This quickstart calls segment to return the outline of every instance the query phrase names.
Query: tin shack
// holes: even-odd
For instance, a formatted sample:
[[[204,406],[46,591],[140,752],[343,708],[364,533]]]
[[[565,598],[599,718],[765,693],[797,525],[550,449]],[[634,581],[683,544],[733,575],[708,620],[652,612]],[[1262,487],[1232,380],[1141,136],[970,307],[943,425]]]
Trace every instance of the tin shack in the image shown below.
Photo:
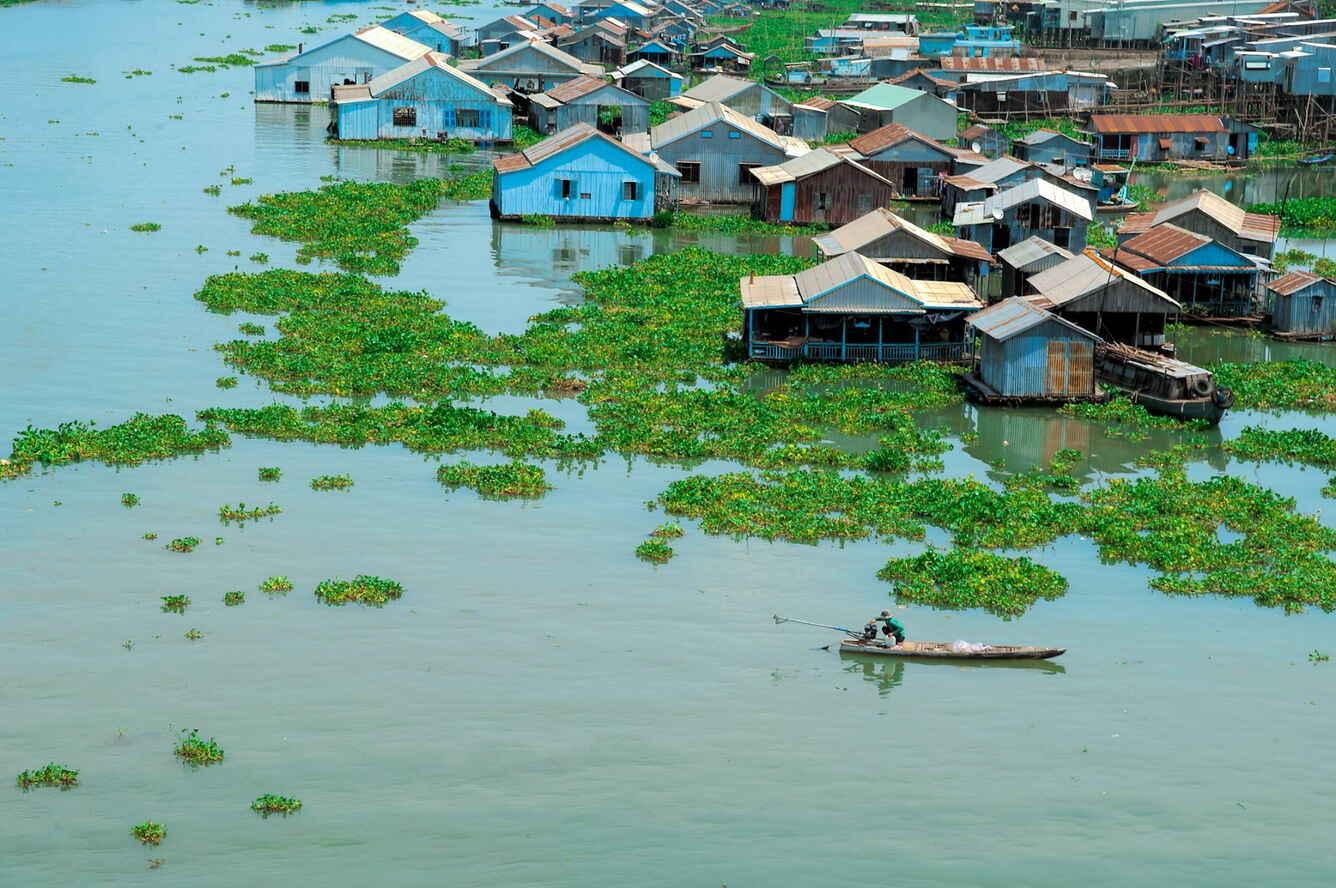
[[[813,237],[813,242],[822,255],[832,259],[853,251],[914,279],[956,281],[972,286],[987,273],[993,257],[984,248],[973,242],[931,232],[899,216],[889,209],[882,206],[830,232]]]
[[[304,51],[300,44],[296,53],[256,63],[254,67],[255,102],[313,103],[331,100],[333,86],[363,84],[431,51],[431,47],[379,26],[371,26]]]
[[[964,377],[967,392],[977,400],[989,403],[1061,402],[1093,399],[1102,395],[1095,381],[1095,345],[1102,341],[1094,333],[1023,298],[1011,297],[968,317],[966,323],[977,336],[977,362],[974,371]]]
[[[1072,258],[1072,253],[1037,236],[1032,236],[997,253],[1002,272],[1001,297],[1006,298],[1024,295],[1028,290],[1027,284],[1029,277]]]
[[[1238,252],[1270,259],[1273,254],[1275,241],[1280,229],[1280,220],[1278,216],[1250,213],[1210,191],[1200,190],[1186,197],[1167,204],[1155,211],[1128,215],[1117,231],[1118,241],[1123,242],[1144,232],[1157,225],[1172,223],[1184,229],[1205,235]]]
[[[1165,344],[1165,328],[1169,319],[1180,311],[1180,305],[1164,292],[1096,255],[1093,250],[1086,250],[1059,264],[1031,277],[1027,283],[1033,292],[1025,297],[1031,303],[1060,316],[1099,336],[1105,341],[1158,350]]]
[[[1189,314],[1213,317],[1244,317],[1254,314],[1258,308],[1261,267],[1258,262],[1207,236],[1189,231],[1171,223],[1163,223],[1123,242],[1114,250],[1105,250],[1103,255],[1137,274],[1178,301]]]
[[[756,184],[751,213],[754,218],[781,223],[842,225],[878,207],[887,205],[896,193],[893,183],[869,168],[853,155],[836,153],[826,148],[819,148],[780,164],[751,169]]]
[[[1265,288],[1271,301],[1271,329],[1281,338],[1312,339],[1336,339],[1336,281],[1297,269],[1267,283]]]

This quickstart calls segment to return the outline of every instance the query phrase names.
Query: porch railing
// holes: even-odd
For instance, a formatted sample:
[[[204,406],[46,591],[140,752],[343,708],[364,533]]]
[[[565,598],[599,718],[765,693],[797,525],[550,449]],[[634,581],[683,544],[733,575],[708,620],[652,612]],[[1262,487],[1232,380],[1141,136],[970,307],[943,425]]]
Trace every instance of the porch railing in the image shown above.
[[[949,361],[964,360],[969,354],[966,343],[924,343],[846,344],[823,342],[810,342],[799,345],[790,345],[766,342],[753,342],[750,349],[750,357],[759,360],[782,361],[806,360],[848,362],[905,362],[917,360]]]

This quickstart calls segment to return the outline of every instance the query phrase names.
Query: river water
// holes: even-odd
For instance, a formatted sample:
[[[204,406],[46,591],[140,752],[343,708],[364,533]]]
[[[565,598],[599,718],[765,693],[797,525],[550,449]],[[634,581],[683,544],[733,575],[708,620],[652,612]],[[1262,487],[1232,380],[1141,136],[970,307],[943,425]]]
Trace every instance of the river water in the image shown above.
[[[1332,649],[1332,616],[1258,609],[1248,600],[1174,599],[1148,589],[1146,569],[1100,565],[1091,542],[1071,537],[1033,555],[1071,579],[1071,593],[1009,623],[983,613],[903,609],[912,637],[1067,645],[1053,668],[979,668],[849,661],[825,649],[838,635],[769,619],[774,613],[855,625],[890,602],[874,571],[919,544],[789,545],[711,538],[690,527],[671,564],[653,569],[631,552],[661,518],[642,505],[687,471],[730,471],[730,463],[681,467],[614,458],[576,475],[548,467],[557,489],[533,504],[488,502],[435,484],[434,462],[394,446],[354,450],[239,438],[225,452],[125,470],[79,464],[0,485],[0,773],[58,761],[82,771],[75,792],[0,790],[0,885],[15,885],[821,885],[850,880],[906,885],[1315,885],[1336,879],[1328,828],[1336,814],[1332,664],[1310,665],[1307,652]],[[264,405],[275,398],[249,377],[230,392],[213,387],[228,372],[210,346],[233,336],[239,318],[207,314],[190,298],[206,275],[250,264],[257,250],[290,267],[294,245],[254,236],[223,208],[263,192],[313,187],[323,175],[399,180],[442,172],[446,159],[323,145],[324,109],[251,106],[246,69],[182,75],[168,66],[245,47],[325,38],[296,32],[340,12],[374,13],[360,4],[101,3],[70,0],[0,11],[0,44],[12,78],[0,101],[0,195],[9,229],[0,246],[0,438],[74,418],[118,423],[137,410],[191,414],[206,405]],[[497,227],[480,204],[446,206],[412,226],[421,243],[389,285],[431,290],[456,315],[494,331],[518,328],[530,314],[580,297],[570,274],[696,241],[673,233]],[[1039,463],[1063,446],[1088,450],[1087,479],[1127,473],[1136,454],[1172,442],[1164,433],[1135,446],[1048,411],[953,408],[932,418],[947,431],[976,433],[945,457],[948,474],[986,476]],[[318,579],[357,573],[389,575],[405,584],[405,599],[381,610],[325,608],[309,594]],[[1296,498],[1302,511],[1323,512],[1320,472],[1235,462],[1215,453],[1191,473],[1234,472]],[[1183,342],[1188,357],[1330,357],[1330,348],[1200,334]],[[226,762],[191,773],[170,755],[175,732],[185,726],[219,738]],[[217,524],[219,503],[272,501],[285,508],[280,518],[238,530]],[[1326,417],[1232,415],[1220,431],[1227,438],[1249,423],[1336,429]],[[265,791],[301,797],[299,816],[261,821],[246,806]],[[716,250],[805,250],[801,239],[704,238]],[[141,849],[127,829],[145,818],[165,822],[170,835],[159,849]],[[314,493],[308,478],[345,471],[357,482],[348,493]],[[190,557],[165,552],[160,541],[193,533],[206,542]],[[273,573],[293,579],[294,593],[270,599],[253,590]],[[183,591],[195,600],[185,616],[158,612],[158,597]],[[579,429],[588,424],[578,403],[543,403]],[[262,465],[282,466],[281,483],[256,482]],[[249,591],[244,607],[222,607],[229,589]],[[523,411],[533,402],[503,398],[495,409]],[[143,220],[163,225],[155,235],[127,230]],[[68,73],[97,78],[93,86],[59,82]],[[497,10],[463,6],[479,25]],[[125,490],[143,498],[134,511],[118,503]]]

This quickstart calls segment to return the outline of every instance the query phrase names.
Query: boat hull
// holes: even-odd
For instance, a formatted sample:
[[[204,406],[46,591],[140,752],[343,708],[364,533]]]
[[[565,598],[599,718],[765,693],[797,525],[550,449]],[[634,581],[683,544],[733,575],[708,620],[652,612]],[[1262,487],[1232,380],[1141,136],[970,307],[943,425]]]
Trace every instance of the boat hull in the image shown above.
[[[861,640],[847,639],[840,644],[840,652],[915,659],[958,660],[1046,660],[1063,654],[1066,649],[1024,646],[990,645],[979,651],[970,652],[953,650],[951,644],[946,642],[925,642],[907,641],[892,647],[877,641],[866,642]]]

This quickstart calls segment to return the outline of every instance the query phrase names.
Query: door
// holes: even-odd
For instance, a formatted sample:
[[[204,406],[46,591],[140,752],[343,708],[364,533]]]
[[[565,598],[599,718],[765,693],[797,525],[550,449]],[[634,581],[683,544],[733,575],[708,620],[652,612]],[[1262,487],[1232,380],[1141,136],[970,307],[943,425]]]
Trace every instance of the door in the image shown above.
[[[905,167],[903,171],[901,190],[902,195],[913,196],[917,194],[918,169],[913,167]]]
[[[791,182],[781,184],[781,193],[779,221],[784,222],[789,222],[793,221],[795,204],[795,183]]]
[[[1090,342],[1075,340],[1071,341],[1051,341],[1047,343],[1047,364],[1046,395],[1057,397],[1082,396],[1093,392],[1093,351]]]

